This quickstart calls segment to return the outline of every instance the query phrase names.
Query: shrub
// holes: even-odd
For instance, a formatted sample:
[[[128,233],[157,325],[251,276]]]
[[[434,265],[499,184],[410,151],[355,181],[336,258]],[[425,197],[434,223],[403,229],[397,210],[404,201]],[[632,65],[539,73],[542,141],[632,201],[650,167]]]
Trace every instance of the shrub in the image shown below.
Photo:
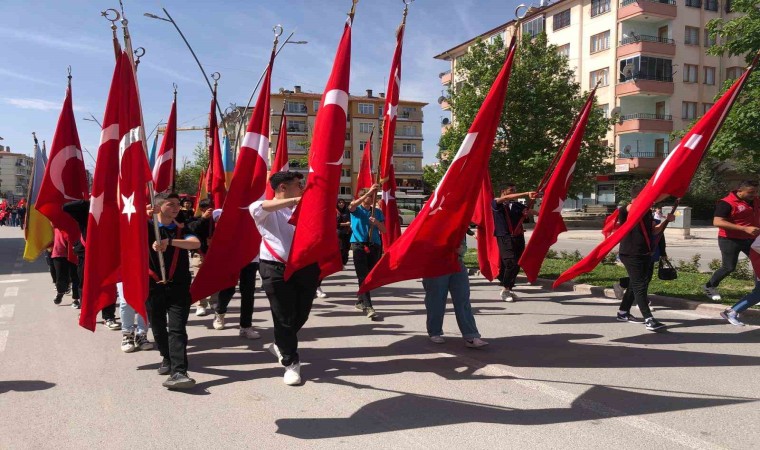
[[[547,251],[546,258],[547,259],[558,259],[558,255],[559,256],[557,251],[550,249]]]
[[[720,259],[715,258],[710,261],[708,265],[711,271],[715,271],[719,269],[722,265],[722,263]]]
[[[613,251],[609,252],[604,258],[602,262],[604,264],[612,265],[616,264],[618,253]]]
[[[755,275],[753,270],[748,259],[741,259],[737,264],[735,271],[730,274],[732,278],[740,280],[754,280]]]
[[[677,263],[677,269],[680,271],[690,273],[700,273],[700,264],[701,254],[697,253],[692,256],[690,261],[678,260]]]

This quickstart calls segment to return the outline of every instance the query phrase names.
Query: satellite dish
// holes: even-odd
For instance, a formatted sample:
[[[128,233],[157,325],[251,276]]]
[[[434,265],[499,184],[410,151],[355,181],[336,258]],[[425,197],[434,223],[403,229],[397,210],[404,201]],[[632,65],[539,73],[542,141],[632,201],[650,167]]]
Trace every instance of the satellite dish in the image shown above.
[[[440,96],[438,99],[438,104],[442,104],[446,99],[446,97],[444,96]]]
[[[444,126],[449,124],[450,122],[451,121],[447,118],[443,118],[441,122],[442,126],[443,124]]]
[[[285,92],[285,89],[282,87],[279,88],[279,93],[282,94]]]

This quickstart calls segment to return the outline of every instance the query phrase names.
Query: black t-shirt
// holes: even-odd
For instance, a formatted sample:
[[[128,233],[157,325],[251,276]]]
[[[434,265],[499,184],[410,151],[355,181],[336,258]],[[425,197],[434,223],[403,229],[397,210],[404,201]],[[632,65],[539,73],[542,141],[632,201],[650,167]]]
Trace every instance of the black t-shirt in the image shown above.
[[[351,229],[349,225],[349,227],[341,226],[341,223],[351,222],[351,215],[347,207],[342,210],[337,210],[337,224],[338,234],[342,236],[347,236],[351,235]]]
[[[65,203],[62,208],[64,212],[70,215],[78,224],[83,239],[86,240],[89,215],[90,202],[86,200],[77,200],[71,202]],[[85,247],[81,239],[74,243],[73,248],[75,254],[80,257],[85,257]]]
[[[654,237],[652,232],[653,222],[653,216],[649,209],[642,218],[641,223],[636,226],[627,234],[623,238],[620,243],[619,254],[629,256],[642,256],[649,255],[653,252],[651,246],[654,242]],[[621,225],[627,221],[628,216],[628,212],[625,206],[619,208],[618,223]],[[644,232],[648,233],[646,238]]]
[[[167,278],[175,285],[185,285],[189,287],[191,279],[188,250],[178,248],[170,245],[163,254],[165,268]],[[152,221],[148,221],[149,266],[151,271],[161,279],[160,266],[157,253],[153,250],[152,246],[155,241],[155,236]],[[181,239],[194,234],[190,233],[183,233],[184,230],[179,228],[175,222],[166,226],[159,224],[160,239],[177,238]],[[171,276],[171,267],[176,252],[178,252],[176,266],[173,276]],[[150,280],[151,289],[157,285],[155,280],[151,275]]]
[[[196,236],[201,242],[200,252],[204,254],[208,252],[209,245],[208,241],[213,235],[215,228],[215,223],[212,218],[205,218],[201,217],[199,218],[195,218],[185,224],[185,228],[186,232]]]
[[[491,203],[494,220],[494,236],[501,237],[511,235],[509,224],[507,220],[507,213],[513,229],[513,231],[516,231],[517,226],[523,216],[523,213],[527,206],[519,202],[514,201],[498,204],[494,198]],[[522,231],[516,233],[516,235],[523,235]],[[527,217],[523,222],[524,223],[528,221]],[[521,231],[524,228],[519,227]]]

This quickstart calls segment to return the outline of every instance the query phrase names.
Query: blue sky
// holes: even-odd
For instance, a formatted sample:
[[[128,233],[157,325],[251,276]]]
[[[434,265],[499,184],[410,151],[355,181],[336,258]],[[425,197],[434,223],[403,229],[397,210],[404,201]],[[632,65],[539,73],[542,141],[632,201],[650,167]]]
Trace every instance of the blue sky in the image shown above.
[[[272,25],[283,24],[285,35],[296,29],[293,40],[308,40],[308,45],[287,45],[274,65],[273,90],[301,85],[305,91],[323,92],[350,0],[124,0],[134,44],[148,49],[140,64],[139,77],[146,127],[149,131],[168,116],[172,98],[172,83],[178,83],[178,122],[180,126],[205,125],[211,95],[194,61],[171,24],[142,16],[145,11],[160,14],[163,5],[179,24],[208,73],[221,72],[218,99],[223,107],[232,102],[244,105],[266,63],[272,44]],[[118,7],[118,0],[3,0],[0,4],[0,135],[13,151],[32,154],[32,130],[50,145],[66,87],[66,67],[72,65],[74,106],[81,143],[94,154],[98,148],[99,128],[95,123],[83,120],[91,114],[101,120],[114,63],[109,23],[99,16],[102,9]],[[513,18],[516,0],[416,0],[409,9],[403,57],[401,98],[431,103],[425,108],[424,149],[426,164],[435,160],[442,113],[436,100],[442,94],[438,74],[448,68],[448,63],[432,59],[434,55]],[[351,92],[361,96],[367,89],[383,93],[395,42],[394,31],[400,21],[403,8],[401,0],[361,0],[357,7],[352,46]],[[203,131],[178,133],[178,158],[189,157],[196,143],[203,140]],[[87,168],[94,167],[93,160],[85,156]]]

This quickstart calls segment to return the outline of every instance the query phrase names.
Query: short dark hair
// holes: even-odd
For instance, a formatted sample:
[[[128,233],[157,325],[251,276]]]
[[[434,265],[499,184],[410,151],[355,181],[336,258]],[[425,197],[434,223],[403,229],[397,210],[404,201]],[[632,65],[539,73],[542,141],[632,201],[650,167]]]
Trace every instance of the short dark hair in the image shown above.
[[[500,192],[501,192],[510,188],[515,187],[516,189],[516,185],[515,183],[510,181],[504,184],[500,187]]]
[[[199,208],[204,210],[209,208],[211,205],[211,201],[208,199],[204,199],[199,202]]]
[[[160,193],[154,196],[154,203],[155,203],[157,207],[162,205],[166,202],[171,199],[175,199],[180,200],[180,198],[178,194],[174,192],[163,192],[165,193]]]
[[[273,190],[276,190],[280,184],[284,183],[288,183],[296,179],[301,180],[305,177],[300,172],[288,171],[282,171],[274,174],[270,177],[269,182]]]
[[[754,180],[742,180],[739,185],[738,190],[743,190],[753,188],[758,188],[758,181]]]

